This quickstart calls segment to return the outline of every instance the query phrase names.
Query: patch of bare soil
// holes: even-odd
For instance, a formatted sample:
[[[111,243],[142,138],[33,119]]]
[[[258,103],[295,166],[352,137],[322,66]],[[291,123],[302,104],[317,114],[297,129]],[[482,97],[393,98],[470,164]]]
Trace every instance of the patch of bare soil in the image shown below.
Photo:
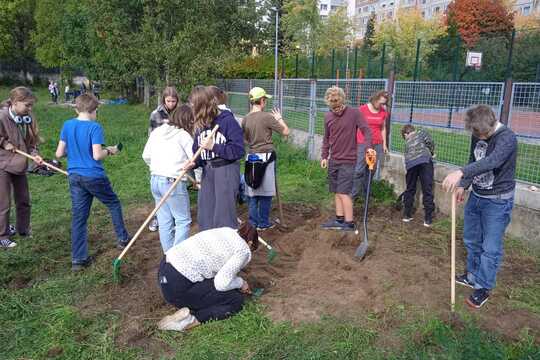
[[[266,305],[269,316],[276,321],[306,322],[319,320],[322,315],[365,321],[369,313],[371,321],[383,334],[390,334],[413,313],[436,313],[448,319],[450,292],[449,232],[424,228],[420,222],[402,223],[399,211],[385,207],[374,207],[369,211],[369,234],[370,248],[364,261],[355,261],[354,253],[362,238],[362,227],[359,235],[320,230],[320,224],[330,216],[314,207],[286,203],[284,209],[287,228],[280,226],[261,233],[261,237],[270,242],[278,252],[278,257],[268,264],[267,251],[261,246],[254,255],[245,275],[253,287],[264,287],[264,292],[259,301]],[[113,332],[119,345],[139,346],[152,353],[162,353],[165,345],[152,337],[157,320],[175,310],[162,299],[157,280],[157,270],[162,253],[157,233],[145,232],[128,253],[121,269],[122,283],[104,288],[87,299],[80,308],[87,317],[105,311],[117,313],[121,318],[121,326]],[[540,335],[540,315],[526,310],[513,308],[509,303],[507,293],[497,287],[488,303],[479,311],[472,311],[484,328],[515,340],[525,327],[538,339]],[[499,277],[499,283],[518,287],[528,281],[540,281],[540,273],[534,259],[508,256]],[[128,229],[136,229],[152,209],[148,206],[129,211]],[[457,286],[456,301],[461,305],[470,293],[470,289]],[[100,262],[112,262],[118,251],[109,250],[100,255]],[[462,269],[464,254],[461,239],[458,239],[458,269]],[[382,337],[382,345],[400,346],[393,337]]]

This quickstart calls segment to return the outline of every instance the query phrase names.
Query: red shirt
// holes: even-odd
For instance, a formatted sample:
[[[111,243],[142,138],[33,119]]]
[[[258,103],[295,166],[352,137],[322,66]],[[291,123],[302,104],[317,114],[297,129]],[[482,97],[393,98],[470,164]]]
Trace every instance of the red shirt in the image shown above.
[[[359,106],[359,110],[363,116],[366,120],[371,130],[372,136],[372,144],[382,144],[383,142],[381,131],[384,125],[387,116],[387,112],[381,107],[378,113],[372,113],[367,104]],[[356,139],[358,144],[364,143],[364,137],[361,131],[357,131]]]

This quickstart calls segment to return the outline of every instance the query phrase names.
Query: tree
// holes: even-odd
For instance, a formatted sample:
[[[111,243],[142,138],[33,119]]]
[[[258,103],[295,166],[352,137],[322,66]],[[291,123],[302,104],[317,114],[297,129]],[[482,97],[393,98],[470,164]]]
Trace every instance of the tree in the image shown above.
[[[369,16],[368,22],[366,26],[366,33],[365,33],[362,45],[362,53],[366,52],[370,52],[372,50],[374,43],[375,30],[376,20],[376,16],[374,12]]]
[[[286,0],[284,4],[285,13],[282,19],[282,23],[285,35],[293,40],[293,45],[302,49],[307,53],[315,52],[318,47],[318,43],[323,25],[319,13],[318,4],[318,0]]]
[[[34,12],[36,5],[35,0],[7,0],[2,2],[0,9],[0,57],[11,63],[16,65],[27,74],[34,57],[34,47],[30,40],[32,32],[35,26],[34,17]]]
[[[385,21],[380,24],[376,31],[374,39],[375,41],[374,48],[378,51],[382,49],[383,44],[386,44],[389,50],[389,59],[395,61],[401,74],[404,72],[407,76],[411,76],[414,68],[417,40],[421,39],[420,62],[422,63],[437,49],[437,45],[434,40],[446,33],[446,27],[437,19],[425,20],[418,10],[403,10],[399,12],[396,22]]]
[[[455,0],[449,4],[447,12],[446,22],[449,27],[455,27],[468,48],[473,48],[479,40],[481,36],[491,34],[510,34],[513,28],[513,14],[504,3],[500,1],[490,0],[478,0],[474,1],[464,0]]]
[[[327,19],[326,18],[321,27],[321,31],[320,40],[318,46],[318,54],[327,54],[334,48],[343,48],[351,45],[352,27],[352,21],[348,18],[345,7],[339,7],[338,9],[331,12]]]

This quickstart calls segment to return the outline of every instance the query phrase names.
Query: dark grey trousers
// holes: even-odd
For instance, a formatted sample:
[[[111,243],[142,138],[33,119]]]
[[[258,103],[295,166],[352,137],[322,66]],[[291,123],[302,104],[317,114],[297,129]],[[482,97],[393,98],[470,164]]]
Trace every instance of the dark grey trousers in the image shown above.
[[[201,189],[198,195],[198,210],[197,219],[199,226],[199,231],[222,227],[230,227],[236,229],[238,225],[236,206],[236,202],[240,181],[240,163],[236,162],[220,167],[214,168],[207,162],[203,169],[201,184]]]

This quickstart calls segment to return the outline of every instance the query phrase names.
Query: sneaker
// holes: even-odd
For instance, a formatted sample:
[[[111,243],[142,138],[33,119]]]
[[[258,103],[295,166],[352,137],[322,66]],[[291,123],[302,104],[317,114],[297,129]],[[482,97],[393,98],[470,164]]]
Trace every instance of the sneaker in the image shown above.
[[[124,241],[118,241],[116,245],[116,248],[120,250],[122,250],[126,248],[130,241],[130,239],[128,239]]]
[[[148,227],[149,231],[154,232],[158,231],[159,226],[158,223],[157,218],[154,217],[151,221]]]
[[[164,330],[183,331],[196,320],[194,316],[190,314],[190,311],[187,307],[182,308],[172,315],[166,316],[158,323],[158,327],[160,330]]]
[[[490,294],[489,289],[481,288],[480,289],[476,289],[466,301],[468,305],[476,309],[478,309],[483,306],[482,305],[486,303],[489,298]]]
[[[456,276],[455,278],[455,282],[458,284],[469,287],[474,289],[474,282],[473,284],[470,280],[469,282],[467,274],[466,272],[465,274]]]
[[[266,227],[257,227],[258,232],[259,231],[263,231],[271,229],[275,227],[275,224],[272,224]]]
[[[411,217],[404,217],[403,216],[402,221],[407,223],[412,221],[414,219]]]
[[[424,221],[423,226],[424,224],[424,227],[430,228],[432,227],[432,223],[431,221],[427,222],[429,221]]]
[[[72,263],[72,270],[73,272],[77,272],[82,270],[88,267],[93,263],[95,262],[95,257],[93,256],[89,256],[84,262],[76,263]]]
[[[9,226],[8,233],[10,237],[16,235],[16,227],[14,225],[10,224]]]
[[[339,230],[344,231],[356,231],[356,224],[353,222],[344,222],[340,224],[340,226]]]
[[[334,218],[335,219],[331,219],[326,222],[320,225],[322,229],[333,230],[339,230],[341,229],[344,222],[341,222]]]
[[[9,249],[7,248],[12,248],[17,246],[17,244],[9,239],[3,239],[1,240],[0,241],[0,248]]]

